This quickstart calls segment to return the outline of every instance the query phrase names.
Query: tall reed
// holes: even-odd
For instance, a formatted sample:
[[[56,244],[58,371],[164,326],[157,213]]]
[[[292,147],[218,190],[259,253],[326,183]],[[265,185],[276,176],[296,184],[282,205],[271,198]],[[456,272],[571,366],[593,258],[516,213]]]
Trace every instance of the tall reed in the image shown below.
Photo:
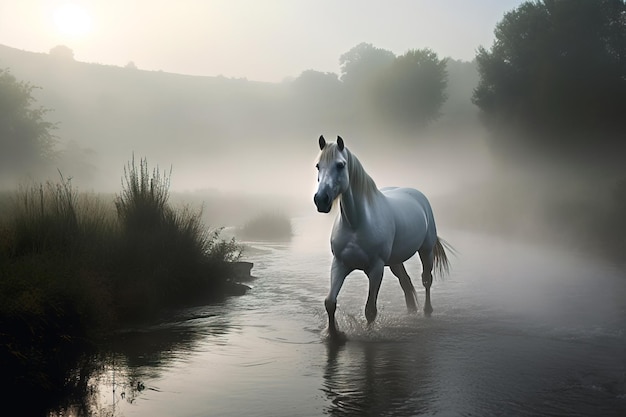
[[[228,274],[228,262],[239,257],[239,247],[233,242],[223,244],[219,238],[219,230],[209,230],[201,221],[201,212],[194,212],[188,207],[173,209],[169,203],[169,190],[171,170],[169,174],[162,174],[157,167],[150,173],[146,159],[141,159],[137,167],[134,158],[125,168],[122,192],[114,200],[121,228],[122,238],[117,266],[119,266],[116,292],[127,298],[122,301],[125,313],[135,316],[153,310],[155,305],[170,306],[182,303],[197,295],[219,294]]]
[[[137,168],[134,159],[125,167],[122,192],[109,203],[92,194],[79,193],[63,175],[58,183],[31,184],[21,187],[14,196],[0,195],[0,292],[0,369],[15,380],[16,393],[35,389],[38,396],[64,385],[85,341],[98,340],[115,328],[140,319],[152,319],[165,308],[221,297],[230,272],[229,262],[239,258],[240,248],[237,242],[220,240],[220,229],[209,229],[201,222],[201,213],[187,207],[173,208],[168,201],[169,176],[156,169],[151,173],[144,158]]]

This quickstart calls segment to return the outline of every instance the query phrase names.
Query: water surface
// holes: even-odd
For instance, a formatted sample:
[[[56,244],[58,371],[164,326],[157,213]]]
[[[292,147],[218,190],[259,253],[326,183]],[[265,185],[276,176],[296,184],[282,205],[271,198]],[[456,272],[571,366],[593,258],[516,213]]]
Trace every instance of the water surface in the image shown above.
[[[155,327],[128,330],[117,342],[98,376],[93,379],[95,387],[89,408],[96,414],[118,416],[410,416],[421,415],[626,416],[626,275],[623,268],[560,249],[467,232],[439,231],[457,250],[450,276],[432,285],[433,317],[407,313],[399,283],[387,270],[379,296],[379,315],[374,326],[367,327],[363,312],[367,290],[367,278],[358,271],[349,276],[339,297],[338,324],[350,340],[338,347],[325,339],[326,315],[322,305],[328,286],[331,257],[329,247],[330,218],[321,216],[294,219],[295,235],[288,243],[250,242],[244,259],[254,262],[252,290],[245,296],[232,298],[218,305],[196,307],[176,312]],[[417,287],[420,282],[418,258],[409,261],[407,269]],[[425,296],[420,285],[417,292],[421,307]]]

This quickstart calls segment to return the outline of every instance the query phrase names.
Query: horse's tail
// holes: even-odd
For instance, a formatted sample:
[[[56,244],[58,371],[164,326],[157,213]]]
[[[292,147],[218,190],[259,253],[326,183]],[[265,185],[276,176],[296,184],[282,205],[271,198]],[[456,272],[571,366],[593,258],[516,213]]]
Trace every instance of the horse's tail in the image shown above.
[[[446,251],[446,249],[454,254],[456,252],[452,246],[440,237],[438,236],[433,249],[434,267],[434,271],[436,276],[443,277],[449,274],[450,264]]]

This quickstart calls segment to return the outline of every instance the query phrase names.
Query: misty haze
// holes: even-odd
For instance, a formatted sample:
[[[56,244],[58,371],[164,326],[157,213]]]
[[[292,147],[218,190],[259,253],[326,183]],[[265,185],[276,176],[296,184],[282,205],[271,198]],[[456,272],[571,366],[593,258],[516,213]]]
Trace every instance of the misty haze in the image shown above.
[[[0,362],[8,388],[5,407],[29,415],[191,416],[536,415],[624,415],[626,411],[626,217],[626,1],[620,0],[583,1],[480,1],[472,9],[453,0],[378,6],[370,2],[245,4],[237,7],[220,2],[180,6],[143,4],[135,10],[104,2],[29,2],[0,8],[0,160]],[[417,312],[411,311],[402,280],[385,268],[374,322],[366,308],[370,280],[361,270],[349,273],[337,299],[336,323],[347,339],[332,338],[325,300],[331,290],[331,232],[335,218],[348,210],[339,196],[328,214],[319,212],[317,162],[325,141],[354,155],[378,187],[411,187],[428,197],[450,264],[449,275],[435,274],[431,294],[433,314],[428,314],[420,257],[416,255],[404,263],[417,293]],[[6,17],[11,15],[35,28],[31,38]],[[152,29],[168,15],[169,29]],[[26,404],[16,399],[25,392],[33,400]],[[381,18],[380,27],[363,23]]]

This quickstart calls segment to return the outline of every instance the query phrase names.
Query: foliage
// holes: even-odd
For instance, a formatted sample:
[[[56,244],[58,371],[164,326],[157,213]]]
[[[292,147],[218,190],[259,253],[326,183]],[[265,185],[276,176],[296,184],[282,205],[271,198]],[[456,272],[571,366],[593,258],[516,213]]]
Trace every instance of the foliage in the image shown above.
[[[489,126],[496,130],[504,126],[517,128],[536,135],[527,135],[526,140],[536,139],[532,144],[545,146],[547,142],[541,143],[550,134],[564,133],[565,135],[553,135],[550,141],[564,141],[553,145],[573,145],[571,137],[566,139],[567,134],[581,132],[583,137],[590,132],[623,133],[626,123],[623,115],[626,110],[626,3],[622,0],[601,0],[597,1],[575,0],[565,1],[546,0],[534,2],[526,2],[504,16],[495,29],[495,41],[490,50],[480,47],[476,56],[481,80],[474,92],[473,101],[482,111]],[[603,138],[597,136],[592,146],[598,146]],[[606,135],[612,141],[612,135]]]
[[[49,52],[50,56],[56,58],[60,60],[73,61],[74,59],[74,53],[72,49],[65,45],[58,45],[52,48],[51,48]]]
[[[301,73],[300,76],[293,81],[293,86],[296,91],[304,95],[310,95],[318,92],[321,87],[325,93],[330,93],[342,87],[336,73],[325,72],[325,73],[313,70],[306,70]]]
[[[0,330],[0,364],[5,374],[15,378],[11,390],[36,390],[39,401],[44,402],[47,395],[64,387],[69,371],[85,346],[85,341],[98,335],[112,323],[111,296],[104,279],[102,267],[110,253],[105,247],[114,247],[106,241],[113,234],[110,212],[99,206],[87,195],[80,196],[62,176],[60,183],[33,184],[22,188],[11,198],[4,194],[6,208],[0,221]]]
[[[343,83],[339,80],[337,74],[326,72],[327,73],[311,70],[306,70],[292,82],[291,87],[295,107],[302,116],[305,122],[316,128],[321,124],[326,124],[329,122],[338,121],[345,116],[345,91]]]
[[[153,227],[161,225],[165,218],[167,209],[168,195],[171,174],[161,174],[158,168],[154,169],[152,175],[149,174],[147,160],[141,158],[138,170],[134,157],[124,168],[124,176],[121,195],[116,198],[115,203],[118,216],[125,229],[129,231],[148,231]]]
[[[395,59],[395,55],[390,51],[375,47],[368,43],[360,43],[339,57],[341,73],[340,79],[344,88],[343,92],[346,104],[342,110],[348,122],[358,121],[362,124],[364,120],[370,120],[377,122],[382,118],[372,120],[372,116],[377,114],[375,86],[379,79],[381,73],[391,66]]]
[[[146,159],[142,159],[138,168],[133,159],[125,169],[125,183],[121,194],[116,197],[115,204],[122,231],[122,252],[118,261],[119,269],[117,286],[128,288],[125,295],[129,299],[122,303],[126,314],[136,315],[151,314],[151,306],[136,308],[131,298],[152,294],[150,302],[157,306],[175,305],[201,294],[209,294],[217,290],[224,281],[216,280],[219,275],[225,280],[228,273],[226,262],[236,260],[241,252],[235,242],[222,242],[219,238],[219,230],[209,231],[202,223],[202,212],[194,212],[187,207],[175,211],[168,203],[169,195],[169,175],[161,175],[157,167],[150,176]]]
[[[429,49],[408,50],[404,55],[396,56],[391,52],[362,42],[341,56],[340,61],[345,94],[350,97],[352,104],[356,109],[355,117],[362,121],[364,117],[377,123],[381,121],[392,126],[412,129],[424,126],[439,117],[441,108],[447,97],[445,91],[447,86],[446,59],[440,60],[435,52]]]
[[[0,367],[11,376],[16,376],[16,390],[37,389],[37,395],[61,389],[66,383],[71,368],[84,348],[85,342],[98,340],[123,324],[153,317],[163,309],[193,302],[207,301],[222,297],[230,272],[230,263],[238,258],[241,252],[237,242],[220,240],[220,230],[209,230],[201,223],[201,214],[186,207],[176,210],[167,204],[169,177],[161,176],[157,169],[149,176],[146,161],[141,159],[139,170],[132,161],[126,171],[126,186],[114,202],[104,202],[95,196],[77,192],[63,176],[59,183],[33,184],[20,189],[9,203],[3,200],[0,205],[5,208],[0,215]]]
[[[447,97],[445,92],[447,85],[446,59],[439,59],[436,53],[429,49],[411,50],[395,59],[391,65],[380,74],[379,81],[375,87],[376,102],[380,112],[384,114],[389,121],[396,122],[409,127],[423,126],[439,117],[441,108]]]
[[[34,107],[33,89],[37,88],[28,83],[19,81],[7,70],[0,69],[0,175],[19,175],[27,173],[52,159],[54,155],[55,137],[51,132],[55,128],[54,124],[44,120],[48,110],[41,107]]]
[[[365,43],[361,43],[341,55],[339,59],[341,71],[341,81],[348,85],[359,86],[362,88],[372,82],[378,75],[382,71],[389,67],[394,61],[395,55],[390,51],[375,47],[371,44]]]

